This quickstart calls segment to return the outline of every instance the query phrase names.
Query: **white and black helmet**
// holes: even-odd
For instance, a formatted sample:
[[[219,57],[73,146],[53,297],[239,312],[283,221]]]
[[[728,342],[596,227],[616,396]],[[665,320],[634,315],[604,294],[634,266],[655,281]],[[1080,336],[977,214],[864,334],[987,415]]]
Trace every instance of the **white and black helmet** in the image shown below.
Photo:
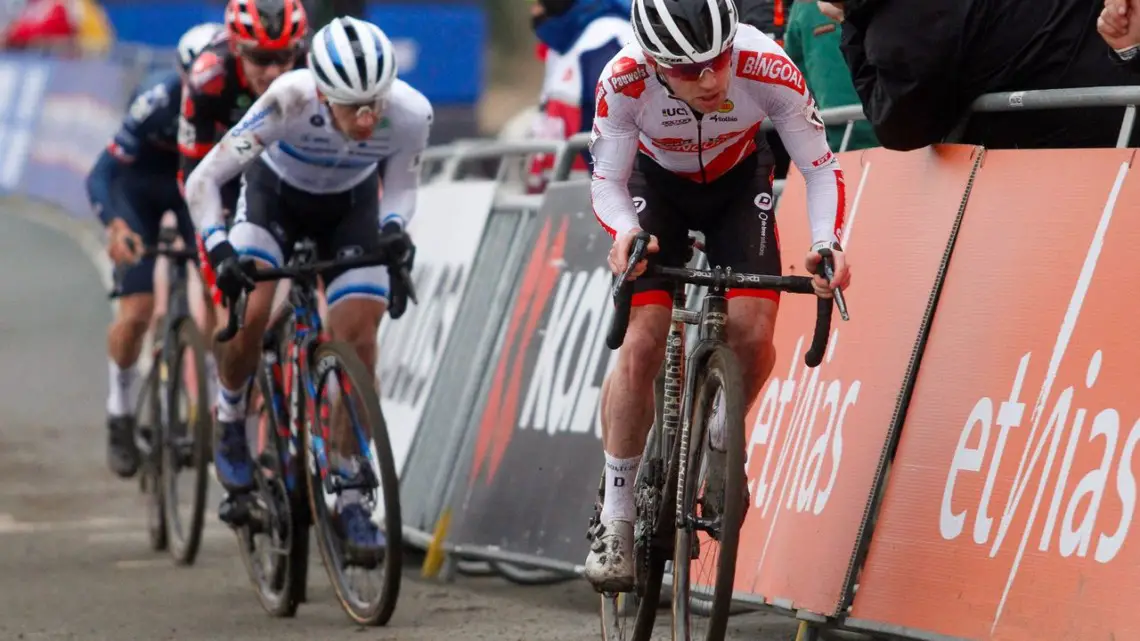
[[[738,15],[734,0],[632,0],[631,23],[637,41],[646,54],[661,63],[671,65],[707,62],[720,54],[732,44],[738,25]]]
[[[371,23],[350,17],[338,17],[318,31],[313,40],[308,57],[308,65],[316,80],[318,88],[331,102],[345,104],[357,104],[380,99],[386,96],[397,76],[397,68],[393,46],[381,29]]]
[[[188,72],[196,57],[221,34],[225,31],[225,26],[220,23],[204,23],[192,27],[181,36],[177,44],[177,50],[180,66],[184,72]]]

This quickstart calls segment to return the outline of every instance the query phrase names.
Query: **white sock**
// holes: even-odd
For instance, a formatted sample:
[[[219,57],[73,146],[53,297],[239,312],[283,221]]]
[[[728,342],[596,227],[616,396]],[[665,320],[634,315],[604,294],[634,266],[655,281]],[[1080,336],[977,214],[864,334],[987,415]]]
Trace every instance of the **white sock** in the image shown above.
[[[249,383],[248,381],[238,390],[229,390],[219,383],[218,388],[217,402],[218,412],[218,421],[225,422],[243,421],[246,417],[246,391]]]
[[[606,466],[605,470],[606,482],[604,501],[601,517],[604,522],[619,520],[633,523],[636,519],[636,507],[634,499],[634,485],[637,471],[641,460],[641,456],[625,459],[620,459],[606,453]]]
[[[713,413],[708,419],[708,425],[709,441],[712,449],[723,453],[726,449],[725,443],[726,435],[725,419],[726,413],[725,408],[723,391],[718,390],[712,409]]]
[[[109,391],[106,408],[109,415],[113,417],[127,416],[134,412],[134,402],[137,395],[138,380],[137,369],[135,365],[125,368],[120,368],[112,358],[108,360]]]

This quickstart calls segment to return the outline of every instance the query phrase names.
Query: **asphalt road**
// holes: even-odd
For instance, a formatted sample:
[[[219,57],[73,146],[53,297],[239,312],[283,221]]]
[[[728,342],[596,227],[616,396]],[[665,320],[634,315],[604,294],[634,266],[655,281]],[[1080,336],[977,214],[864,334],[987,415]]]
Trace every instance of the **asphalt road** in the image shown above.
[[[196,566],[177,569],[165,555],[148,551],[142,510],[136,483],[117,480],[106,468],[104,412],[106,385],[105,328],[111,317],[104,286],[90,256],[81,249],[85,233],[88,253],[97,236],[66,216],[22,203],[0,201],[0,396],[0,640],[214,641],[375,639],[409,641],[475,640],[582,641],[598,639],[597,598],[581,581],[543,588],[518,587],[496,578],[460,578],[451,583],[420,579],[414,557],[405,578],[396,614],[386,628],[358,629],[340,611],[314,549],[308,601],[293,620],[271,619],[258,607],[231,536],[212,513],[221,494],[215,487],[211,495],[207,531]],[[751,613],[733,617],[731,639],[752,641],[789,640],[795,638],[796,622],[776,615]],[[670,638],[661,624],[660,639]]]

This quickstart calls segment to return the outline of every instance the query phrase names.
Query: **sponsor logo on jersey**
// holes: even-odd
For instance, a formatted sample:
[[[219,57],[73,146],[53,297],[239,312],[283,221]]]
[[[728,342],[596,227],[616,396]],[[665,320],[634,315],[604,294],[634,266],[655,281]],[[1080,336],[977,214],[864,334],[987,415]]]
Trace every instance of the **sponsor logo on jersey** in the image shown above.
[[[716,122],[736,122],[740,119],[736,116],[730,115],[725,115],[715,113],[709,116],[709,120]]]
[[[314,114],[310,119],[310,123],[313,127],[317,127],[319,128],[325,126],[325,121],[324,117],[320,114]]]
[[[632,57],[622,57],[613,63],[610,83],[614,91],[635,98],[639,98],[646,88],[645,80],[649,77],[645,64],[638,64]]]
[[[832,152],[828,151],[825,155],[819,158],[812,162],[813,168],[818,167],[825,164],[831,160],[833,156]]]
[[[727,98],[717,110],[720,113],[728,113],[733,111],[735,104]]]
[[[741,77],[770,84],[778,84],[794,90],[801,94],[806,94],[807,88],[802,74],[789,59],[782,55],[773,53],[760,53],[753,51],[741,51],[737,67],[737,75]]]
[[[608,117],[608,103],[606,99],[604,83],[602,80],[599,80],[596,86],[596,107],[595,112],[597,117],[603,118]]]
[[[744,133],[739,130],[718,135],[704,140],[699,145],[693,138],[652,138],[653,145],[659,149],[666,151],[689,153],[712,149]]]
[[[673,120],[663,121],[663,126],[669,127],[682,125],[690,123],[693,119],[689,117],[685,117],[685,118]]]
[[[687,111],[682,107],[671,107],[662,109],[662,117],[667,118],[683,115],[687,115]]]

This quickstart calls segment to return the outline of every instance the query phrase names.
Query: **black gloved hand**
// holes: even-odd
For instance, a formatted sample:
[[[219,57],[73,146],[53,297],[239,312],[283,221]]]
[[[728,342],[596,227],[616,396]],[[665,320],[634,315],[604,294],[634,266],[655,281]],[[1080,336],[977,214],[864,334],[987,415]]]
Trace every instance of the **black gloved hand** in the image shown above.
[[[398,223],[390,222],[383,226],[381,230],[381,238],[389,247],[393,257],[391,266],[395,268],[403,267],[410,273],[414,265],[415,247],[409,234]]]
[[[207,253],[208,260],[215,270],[215,286],[222,294],[228,306],[239,298],[243,292],[252,292],[256,285],[253,277],[257,268],[251,259],[242,260],[228,241],[223,241],[216,246]]]
[[[391,293],[388,311],[392,319],[399,319],[406,311],[409,297],[408,284],[404,277],[405,273],[409,278],[414,265],[415,247],[406,231],[397,223],[388,223],[381,230],[381,237],[389,246],[392,252],[393,259],[389,266]]]

